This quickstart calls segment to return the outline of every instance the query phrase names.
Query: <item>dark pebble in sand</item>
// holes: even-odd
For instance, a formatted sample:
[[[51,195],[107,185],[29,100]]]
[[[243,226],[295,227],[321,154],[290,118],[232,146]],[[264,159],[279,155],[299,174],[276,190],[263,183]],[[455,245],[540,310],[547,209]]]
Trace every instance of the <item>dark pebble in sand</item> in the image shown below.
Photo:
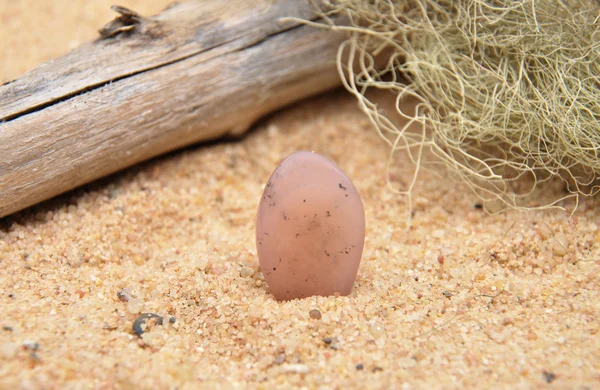
[[[163,325],[163,317],[153,313],[141,313],[136,319],[133,324],[132,329],[134,333],[138,336],[140,336],[147,330],[148,326],[147,321],[151,320],[155,320],[156,325]]]

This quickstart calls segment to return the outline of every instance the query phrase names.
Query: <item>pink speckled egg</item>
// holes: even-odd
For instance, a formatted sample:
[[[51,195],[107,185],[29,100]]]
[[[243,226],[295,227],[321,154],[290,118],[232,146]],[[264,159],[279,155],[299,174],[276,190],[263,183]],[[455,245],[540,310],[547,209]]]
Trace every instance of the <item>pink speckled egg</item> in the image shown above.
[[[354,283],[362,255],[365,236],[365,216],[359,193],[349,178],[335,163],[316,153],[301,151],[288,156],[275,170],[268,181],[259,205],[256,232],[257,248],[260,266],[272,294],[279,300],[287,300],[315,295],[327,296],[335,294],[348,295]]]

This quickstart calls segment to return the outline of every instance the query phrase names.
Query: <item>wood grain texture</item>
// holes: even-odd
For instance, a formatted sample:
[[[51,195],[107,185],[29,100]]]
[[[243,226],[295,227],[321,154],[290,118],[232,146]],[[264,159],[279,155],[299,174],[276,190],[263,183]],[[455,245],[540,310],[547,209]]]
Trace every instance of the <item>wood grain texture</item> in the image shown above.
[[[49,62],[0,88],[0,217],[11,213],[136,163],[192,143],[215,138],[228,133],[242,133],[261,116],[287,104],[334,87],[340,84],[335,65],[335,54],[343,36],[304,26],[279,23],[280,17],[295,16],[310,19],[317,18],[308,2],[294,0],[264,1],[237,0],[225,2],[212,0],[180,3],[151,18],[128,15],[127,11],[104,32],[105,38],[90,43],[59,59]]]

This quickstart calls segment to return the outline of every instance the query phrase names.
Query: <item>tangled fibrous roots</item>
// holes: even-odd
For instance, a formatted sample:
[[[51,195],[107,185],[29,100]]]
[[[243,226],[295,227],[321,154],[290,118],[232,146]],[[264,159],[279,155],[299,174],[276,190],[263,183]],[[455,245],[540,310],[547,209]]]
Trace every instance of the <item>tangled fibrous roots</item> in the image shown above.
[[[405,151],[415,165],[413,180],[400,191],[409,197],[423,161],[423,152],[428,149],[483,199],[513,208],[560,207],[566,197],[595,194],[599,189],[600,156],[600,3],[595,0],[341,0],[321,3],[322,22],[309,24],[350,32],[348,40],[339,48],[338,65],[346,88],[357,96],[361,107],[394,152]],[[365,95],[372,88],[390,90],[396,97],[396,111],[409,122],[400,129]],[[531,202],[532,195],[539,194],[541,184],[557,177],[563,180],[567,195],[543,204]],[[418,100],[416,114],[402,111],[400,102],[409,96]],[[422,124],[423,132],[409,131],[409,125]],[[524,189],[519,183],[523,178],[529,185]],[[344,25],[337,22],[342,17],[349,22]],[[376,66],[383,57],[384,66]]]

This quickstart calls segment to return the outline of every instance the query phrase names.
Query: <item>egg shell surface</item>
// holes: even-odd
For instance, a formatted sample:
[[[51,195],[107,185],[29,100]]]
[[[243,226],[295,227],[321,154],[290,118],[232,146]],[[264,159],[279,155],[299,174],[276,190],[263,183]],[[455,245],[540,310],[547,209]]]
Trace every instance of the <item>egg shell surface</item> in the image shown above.
[[[259,205],[256,229],[256,242],[260,266],[272,294],[279,300],[288,300],[316,295],[328,296],[337,293],[345,296],[350,293],[356,277],[363,251],[365,235],[365,219],[363,206],[358,191],[346,174],[334,163],[325,157],[312,152],[301,151],[288,156],[275,170],[268,181]]]

